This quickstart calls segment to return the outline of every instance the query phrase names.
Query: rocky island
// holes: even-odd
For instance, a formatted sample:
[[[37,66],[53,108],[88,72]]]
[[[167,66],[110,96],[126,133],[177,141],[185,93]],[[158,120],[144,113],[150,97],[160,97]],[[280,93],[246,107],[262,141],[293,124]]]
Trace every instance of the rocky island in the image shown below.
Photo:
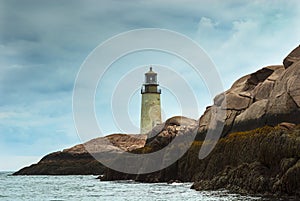
[[[104,173],[105,167],[95,159],[92,155],[93,153],[98,152],[108,153],[113,152],[119,152],[119,149],[126,151],[130,151],[144,146],[146,139],[146,135],[137,135],[115,134],[106,136],[93,139],[85,143],[77,145],[68,149],[64,149],[63,151],[54,152],[47,155],[40,160],[39,163],[24,168],[14,173],[13,175],[101,175]],[[115,146],[111,146],[108,142],[109,142]],[[89,150],[90,152],[86,151]]]
[[[177,136],[184,138],[196,130],[197,134],[192,145],[186,153],[173,164],[166,168],[153,173],[136,175],[122,173],[106,168],[97,161],[85,150],[84,146],[95,146],[95,152],[111,152],[116,151],[114,147],[109,147],[98,138],[81,145],[47,155],[38,163],[20,170],[14,175],[39,174],[90,174],[103,175],[102,180],[118,180],[131,179],[143,182],[165,182],[180,181],[185,182],[190,181],[194,182],[192,188],[199,190],[206,190],[227,189],[233,192],[252,194],[300,197],[300,191],[300,52],[300,45],[290,53],[283,61],[283,65],[268,66],[251,74],[244,76],[236,81],[230,89],[214,98],[214,104],[208,107],[202,116],[197,121],[186,117],[173,117],[169,119],[162,125],[157,126],[147,135],[141,135],[137,138],[133,135],[117,134],[106,136],[116,147],[129,152],[138,153],[150,153],[161,149],[166,146]],[[203,140],[210,129],[215,129],[209,124],[217,108],[225,112],[224,127],[219,141],[209,156],[201,160],[197,157],[201,147],[206,145]],[[168,159],[168,153],[164,157]]]

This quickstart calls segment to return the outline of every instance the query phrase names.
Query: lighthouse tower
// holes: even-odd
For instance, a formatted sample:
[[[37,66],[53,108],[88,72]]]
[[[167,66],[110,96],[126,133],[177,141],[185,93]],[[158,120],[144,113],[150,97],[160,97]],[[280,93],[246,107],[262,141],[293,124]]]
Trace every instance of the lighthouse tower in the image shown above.
[[[155,73],[150,66],[150,70],[146,73],[145,74],[145,82],[142,87],[141,92],[142,95],[141,110],[140,134],[144,134],[150,131],[156,125],[161,123],[161,111],[160,98],[161,90],[157,88],[159,85],[157,81],[157,73]]]

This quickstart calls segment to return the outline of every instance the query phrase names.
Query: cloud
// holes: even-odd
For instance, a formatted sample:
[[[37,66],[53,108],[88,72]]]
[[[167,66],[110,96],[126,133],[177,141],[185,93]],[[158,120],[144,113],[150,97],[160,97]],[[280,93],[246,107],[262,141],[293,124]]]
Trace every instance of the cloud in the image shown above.
[[[16,113],[10,112],[0,112],[0,119],[3,119],[10,118],[16,115]]]
[[[300,29],[298,25],[299,13],[299,1],[249,1],[245,2],[229,1],[200,1],[190,0],[186,1],[174,0],[163,1],[155,0],[151,1],[141,0],[127,1],[115,0],[109,1],[103,0],[71,1],[43,1],[35,0],[21,1],[11,0],[0,2],[0,128],[1,144],[9,153],[14,149],[14,155],[26,155],[43,154],[78,142],[72,118],[72,91],[77,72],[80,66],[88,54],[99,44],[105,40],[119,33],[133,29],[154,27],[174,30],[193,38],[210,55],[222,76],[225,88],[229,87],[233,81],[245,74],[260,69],[262,65],[279,64],[287,53],[299,44]],[[204,90],[197,81],[193,80],[189,83],[198,91],[197,97],[201,97]],[[187,80],[193,79],[193,73],[187,70],[179,71],[184,74]],[[108,80],[107,87],[115,84],[108,81],[118,79],[112,75],[112,79]],[[153,63],[150,58],[137,64]],[[170,66],[175,65],[174,60],[162,64]],[[107,102],[103,101],[99,106],[104,107]],[[132,64],[125,60],[123,66]],[[104,112],[100,118],[104,118],[108,115]],[[204,103],[211,101],[205,99]]]
[[[204,16],[199,20],[196,39],[210,55],[216,64],[222,75],[224,75],[224,81],[227,88],[239,77],[247,73],[250,73],[266,65],[281,64],[284,57],[295,47],[300,43],[298,36],[300,34],[300,30],[297,25],[299,15],[297,11],[299,10],[299,3],[271,2],[265,2],[266,4],[260,1],[253,1],[250,3],[238,4],[227,8],[225,12],[218,17],[213,14],[208,16]]]
[[[24,166],[24,165],[28,166],[34,163],[36,163],[42,158],[39,156],[22,156],[8,155],[2,156],[4,155],[0,155],[0,159],[1,161],[5,161],[5,163],[2,162],[0,165],[0,171],[15,171],[19,170],[19,168]]]

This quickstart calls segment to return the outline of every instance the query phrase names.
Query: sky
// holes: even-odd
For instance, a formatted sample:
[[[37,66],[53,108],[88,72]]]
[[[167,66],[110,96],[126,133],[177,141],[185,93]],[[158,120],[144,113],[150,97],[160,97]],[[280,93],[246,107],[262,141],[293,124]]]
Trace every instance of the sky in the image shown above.
[[[233,82],[243,75],[253,72],[267,65],[281,64],[284,57],[293,49],[300,44],[300,28],[299,24],[300,14],[300,5],[298,1],[254,1],[202,1],[190,0],[184,1],[172,0],[131,0],[127,1],[117,0],[106,1],[102,0],[59,0],[44,1],[36,0],[0,0],[0,170],[16,170],[36,162],[50,152],[61,150],[82,142],[82,138],[77,133],[73,119],[72,104],[73,87],[80,68],[87,57],[97,46],[115,35],[135,29],[154,28],[171,30],[191,38],[204,50],[214,63],[225,89],[229,89]],[[95,96],[95,108],[99,125],[101,126],[103,135],[127,131],[116,124],[116,118],[128,115],[133,126],[131,133],[139,128],[140,95],[139,91],[146,71],[151,64],[157,72],[162,91],[163,119],[180,114],[182,109],[192,112],[191,118],[199,118],[207,105],[212,104],[212,97],[217,94],[210,94],[201,78],[192,71],[186,63],[173,55],[155,51],[144,51],[128,55],[113,63],[99,84]],[[198,102],[199,110],[194,109],[194,105],[185,107],[180,105],[177,92],[170,90],[171,86],[182,87],[178,83],[177,75],[185,80],[192,89]],[[113,111],[122,100],[118,94],[120,86],[131,86],[132,82],[141,84],[133,87],[124,101],[127,105],[125,113]],[[136,79],[128,79],[131,71],[141,75]],[[173,75],[166,73],[166,69],[178,73]],[[186,95],[186,101],[191,98]]]

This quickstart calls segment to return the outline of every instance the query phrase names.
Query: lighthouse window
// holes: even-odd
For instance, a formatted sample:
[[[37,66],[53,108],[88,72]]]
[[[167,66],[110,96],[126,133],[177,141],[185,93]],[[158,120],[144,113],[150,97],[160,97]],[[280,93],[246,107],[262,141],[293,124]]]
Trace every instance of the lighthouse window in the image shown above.
[[[157,81],[156,75],[146,75],[145,78],[146,83],[156,83]]]

